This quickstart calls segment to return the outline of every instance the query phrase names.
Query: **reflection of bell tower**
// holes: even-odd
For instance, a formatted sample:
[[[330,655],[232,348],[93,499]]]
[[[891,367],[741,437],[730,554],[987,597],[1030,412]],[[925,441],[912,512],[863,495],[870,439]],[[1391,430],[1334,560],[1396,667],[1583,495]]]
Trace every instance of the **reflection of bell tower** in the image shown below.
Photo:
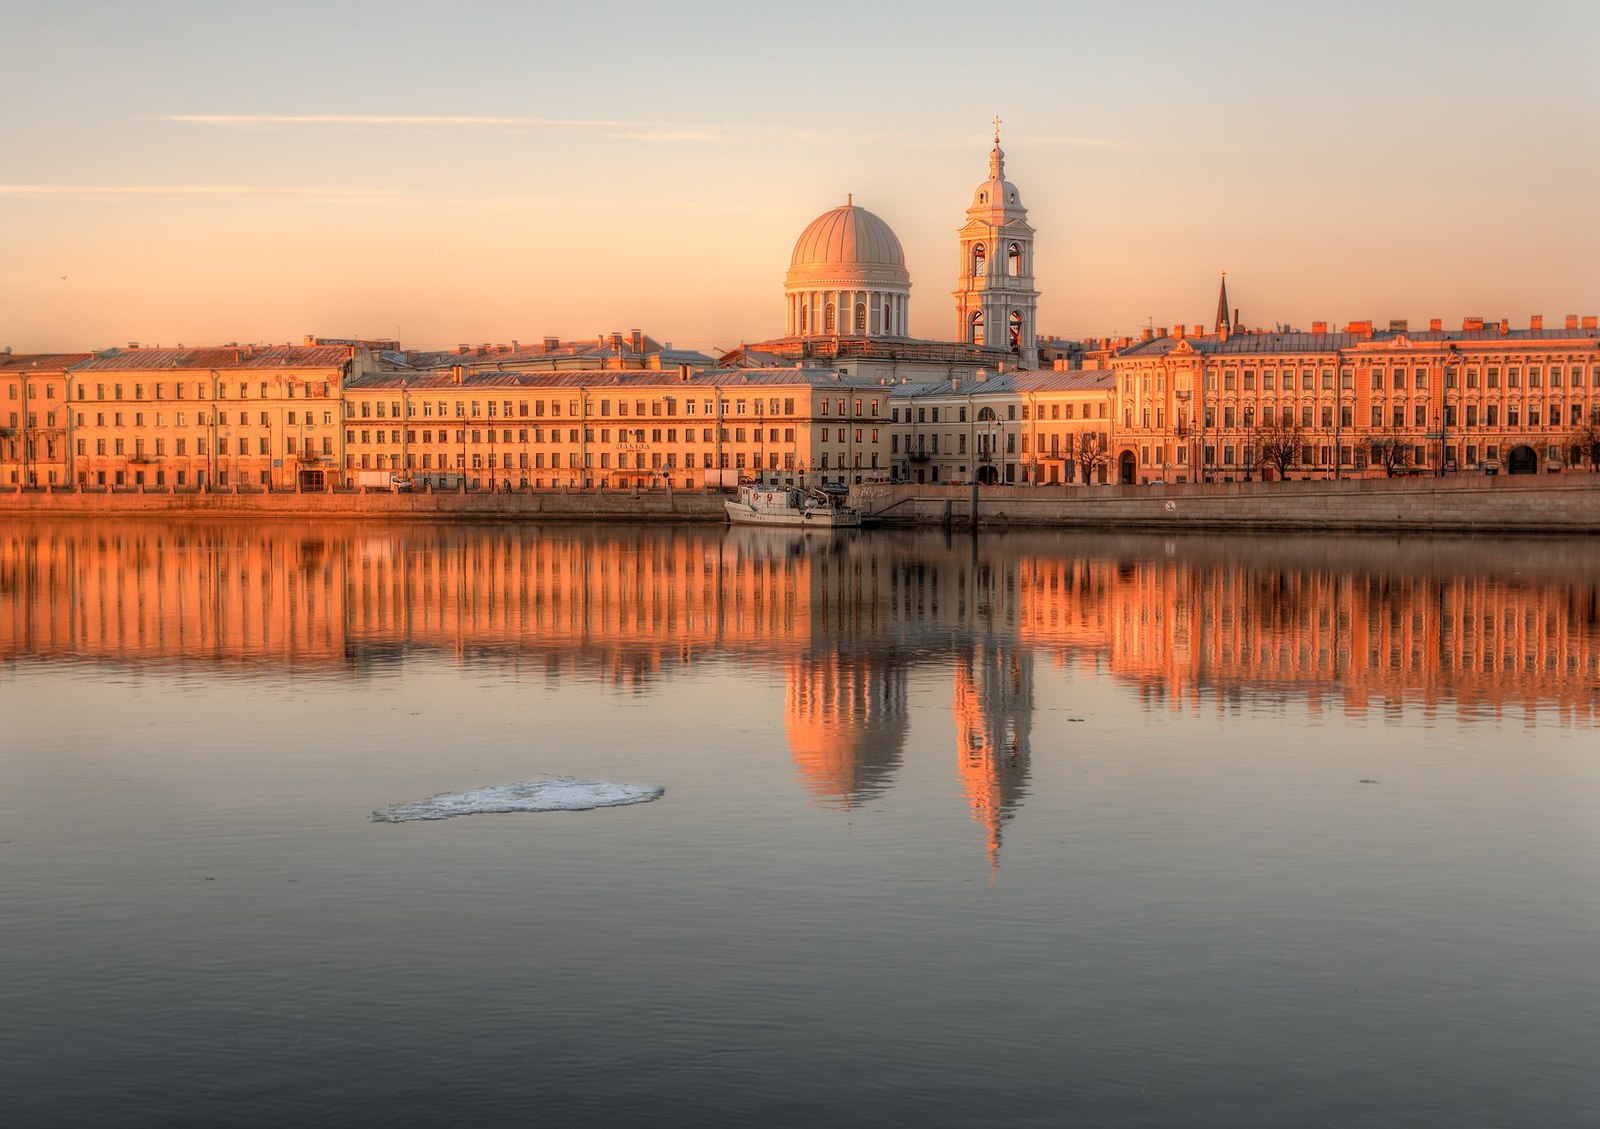
[[[1027,222],[1027,214],[1015,185],[1005,179],[1004,154],[999,145],[999,121],[997,117],[988,179],[978,186],[959,235],[961,260],[958,287],[955,291],[958,340],[970,344],[1010,350],[1030,365],[1036,358],[1038,292],[1034,285],[1034,230]]]
[[[1010,818],[1026,793],[1033,708],[1031,654],[1010,642],[976,641],[971,654],[956,661],[953,707],[957,730],[958,773],[974,819],[985,827],[992,871],[998,872],[1002,824]]]
[[[900,763],[909,722],[906,710],[905,668],[903,664],[874,655],[834,653],[792,661],[787,669],[786,730],[794,762],[804,784],[824,805],[849,809],[886,791]]]

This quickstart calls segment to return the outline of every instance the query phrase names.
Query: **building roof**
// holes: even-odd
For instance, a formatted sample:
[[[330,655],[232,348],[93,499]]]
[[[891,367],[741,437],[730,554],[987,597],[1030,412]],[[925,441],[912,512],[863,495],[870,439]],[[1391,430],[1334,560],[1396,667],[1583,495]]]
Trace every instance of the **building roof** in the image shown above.
[[[994,367],[1015,361],[1015,355],[1006,348],[979,346],[958,342],[943,342],[918,339],[852,335],[848,336],[778,338],[743,346],[724,355],[719,361],[726,367],[742,366],[759,367],[766,364],[792,365],[798,360],[827,362],[852,359],[898,361],[917,361],[981,365]]]
[[[682,376],[673,371],[653,369],[525,370],[497,370],[465,372],[458,381],[451,369],[420,372],[382,371],[360,375],[344,382],[345,393],[406,389],[411,391],[520,389],[525,390],[585,389],[592,391],[675,388],[691,391],[706,388],[779,387],[799,384],[821,389],[842,388],[879,390],[887,387],[874,378],[848,376],[829,369],[792,367],[752,369],[708,369]]]
[[[943,380],[895,384],[892,389],[892,396],[897,399],[933,396],[957,396],[1004,395],[1083,392],[1090,393],[1106,393],[1115,389],[1115,372],[1110,369],[1085,370],[1020,370],[986,375],[982,380],[962,379],[959,383]]]
[[[30,373],[50,373],[63,372],[91,359],[92,353],[9,354],[0,352],[0,375],[23,372]]]
[[[1466,330],[1306,332],[1263,332],[1221,335],[1158,336],[1146,341],[1134,342],[1117,352],[1120,359],[1157,358],[1184,348],[1206,355],[1270,355],[1288,353],[1330,353],[1336,351],[1368,351],[1403,342],[1418,345],[1538,343],[1597,341],[1600,331],[1593,329],[1502,329],[1497,325],[1491,328]]]
[[[231,345],[190,348],[134,348],[108,351],[92,357],[84,367],[86,371],[102,372],[236,369],[269,370],[287,368],[341,368],[353,356],[354,347],[345,345],[319,345],[305,346],[283,345]]]

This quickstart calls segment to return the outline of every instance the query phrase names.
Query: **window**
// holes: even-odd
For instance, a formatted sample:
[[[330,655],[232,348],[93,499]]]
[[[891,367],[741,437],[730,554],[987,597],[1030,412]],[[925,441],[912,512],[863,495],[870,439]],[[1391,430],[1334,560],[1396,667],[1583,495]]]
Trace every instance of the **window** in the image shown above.
[[[981,243],[973,244],[971,255],[971,276],[975,278],[982,277],[986,274],[986,265],[987,255],[985,245]]]

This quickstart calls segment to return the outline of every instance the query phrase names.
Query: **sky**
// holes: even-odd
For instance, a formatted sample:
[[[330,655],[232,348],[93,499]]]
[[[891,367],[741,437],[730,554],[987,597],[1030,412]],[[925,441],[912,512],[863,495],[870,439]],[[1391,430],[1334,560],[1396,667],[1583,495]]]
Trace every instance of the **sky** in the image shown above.
[[[7,75],[0,118],[0,344],[18,352],[333,337],[396,337],[413,349],[642,329],[662,341],[712,352],[783,333],[783,278],[795,240],[812,219],[852,196],[898,233],[912,277],[911,332],[935,340],[955,336],[956,232],[986,170],[996,115],[1012,179],[1035,227],[1040,332],[1078,338],[1213,321],[1220,271],[1245,324],[1488,318],[1600,313],[1600,65],[1600,2],[1237,2],[756,4],[479,2],[0,0]]]

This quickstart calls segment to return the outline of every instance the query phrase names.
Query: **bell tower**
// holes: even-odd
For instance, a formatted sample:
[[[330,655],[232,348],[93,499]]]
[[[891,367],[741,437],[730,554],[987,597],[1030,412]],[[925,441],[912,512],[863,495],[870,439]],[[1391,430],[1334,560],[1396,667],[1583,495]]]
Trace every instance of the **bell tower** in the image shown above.
[[[1012,351],[1021,363],[1031,365],[1036,360],[1038,292],[1034,285],[1034,230],[1027,222],[1027,213],[1016,186],[1005,179],[1004,154],[1000,146],[1000,118],[996,118],[988,179],[977,187],[963,227],[959,230],[960,260],[958,287],[953,293],[956,301],[957,341]]]

